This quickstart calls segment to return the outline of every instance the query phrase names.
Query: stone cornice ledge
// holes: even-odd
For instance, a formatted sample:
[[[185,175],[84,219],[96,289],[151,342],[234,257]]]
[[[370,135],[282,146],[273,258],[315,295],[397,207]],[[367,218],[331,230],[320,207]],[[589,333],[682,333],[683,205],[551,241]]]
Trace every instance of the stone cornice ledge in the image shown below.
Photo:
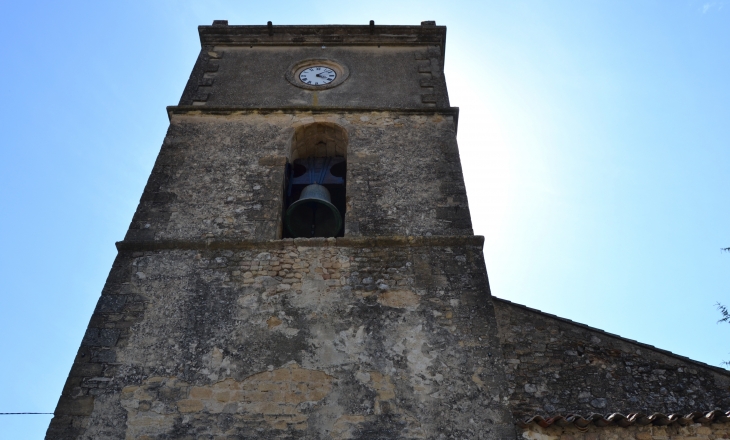
[[[305,113],[309,114],[356,113],[363,113],[386,112],[407,115],[432,115],[436,114],[452,116],[454,120],[455,130],[458,129],[459,107],[427,108],[398,108],[376,107],[317,107],[307,106],[273,107],[203,106],[182,105],[166,107],[169,121],[175,115],[206,116],[231,116],[253,114],[273,114],[277,113],[288,114]]]
[[[322,25],[274,25],[270,26],[252,25],[228,25],[222,22],[218,25],[198,27],[201,46],[217,45],[254,46],[283,45],[287,46],[308,45],[408,45],[441,46],[443,51],[446,40],[446,26],[428,25]]]
[[[170,240],[148,241],[124,241],[116,242],[117,251],[193,250],[214,250],[281,249],[291,246],[316,247],[348,247],[359,248],[382,247],[449,247],[472,246],[483,247],[484,236],[392,236],[358,237],[316,238],[303,238],[262,241],[230,240]]]

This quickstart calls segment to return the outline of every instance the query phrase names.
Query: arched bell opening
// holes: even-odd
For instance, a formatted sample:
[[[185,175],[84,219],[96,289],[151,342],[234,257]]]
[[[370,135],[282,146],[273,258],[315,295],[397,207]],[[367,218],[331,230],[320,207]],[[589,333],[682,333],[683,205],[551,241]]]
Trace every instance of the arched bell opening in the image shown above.
[[[290,155],[286,167],[286,177],[283,218],[283,236],[288,238],[311,237],[336,237],[344,235],[344,222],[346,206],[346,171],[347,133],[342,127],[331,123],[314,123],[299,127],[295,130]]]

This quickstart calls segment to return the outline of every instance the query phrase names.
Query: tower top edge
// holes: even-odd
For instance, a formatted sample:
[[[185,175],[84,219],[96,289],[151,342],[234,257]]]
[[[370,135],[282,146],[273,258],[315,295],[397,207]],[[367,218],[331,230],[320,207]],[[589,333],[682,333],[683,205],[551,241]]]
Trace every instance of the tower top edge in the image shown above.
[[[330,44],[335,45],[350,44],[365,45],[369,44],[376,45],[382,44],[391,45],[395,44],[412,45],[444,45],[446,36],[446,26],[438,26],[434,24],[424,24],[433,22],[425,22],[421,25],[275,25],[228,25],[226,20],[216,20],[213,25],[204,25],[198,27],[201,45],[249,45],[253,44],[272,45]]]

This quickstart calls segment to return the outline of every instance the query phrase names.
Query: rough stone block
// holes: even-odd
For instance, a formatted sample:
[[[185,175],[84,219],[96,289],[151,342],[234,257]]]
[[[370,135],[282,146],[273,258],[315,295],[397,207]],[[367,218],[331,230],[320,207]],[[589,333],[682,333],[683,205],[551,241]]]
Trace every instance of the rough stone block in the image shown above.
[[[95,328],[88,328],[82,341],[82,346],[93,346],[112,347],[115,345],[120,334],[120,330],[115,329]]]
[[[58,415],[81,416],[87,416],[92,414],[94,407],[94,398],[91,396],[82,396],[75,398],[64,396],[62,396],[54,414]]]

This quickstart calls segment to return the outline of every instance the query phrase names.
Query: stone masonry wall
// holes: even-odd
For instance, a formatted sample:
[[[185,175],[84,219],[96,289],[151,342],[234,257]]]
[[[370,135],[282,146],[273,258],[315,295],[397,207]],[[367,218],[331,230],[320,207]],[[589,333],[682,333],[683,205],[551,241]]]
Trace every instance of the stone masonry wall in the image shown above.
[[[616,426],[604,427],[589,426],[583,430],[573,426],[565,427],[551,426],[547,428],[542,428],[538,426],[530,426],[522,429],[521,438],[529,440],[707,440],[726,439],[730,438],[730,424],[694,424],[686,426],[675,425],[671,426],[640,426],[620,427]]]
[[[288,114],[279,112],[271,114],[252,113],[223,116],[201,115],[173,115],[168,133],[125,240],[180,240],[205,239],[268,240],[280,237],[285,164],[290,152],[295,129],[318,121],[338,125],[346,130],[349,138],[347,154],[347,212],[345,220],[346,236],[400,235],[471,235],[472,231],[452,117],[437,114],[419,115],[379,112],[314,115],[305,112]]]
[[[273,108],[299,106],[354,107],[373,108],[449,108],[449,101],[443,71],[443,62],[440,48],[435,46],[371,46],[328,46],[324,49],[320,46],[284,46],[268,47],[243,45],[237,46],[207,46],[203,48],[179,105],[224,106]],[[345,82],[331,89],[309,90],[297,87],[285,79],[292,63],[308,59],[327,59],[347,67],[350,75]]]
[[[495,308],[510,390],[510,405],[517,419],[524,420],[536,415],[544,416],[599,413],[606,414],[617,412],[624,414],[638,412],[649,414],[657,412],[687,414],[697,411],[726,410],[730,407],[730,372],[666,353],[549,315],[495,298]]]
[[[241,248],[223,244],[228,249],[189,249],[127,250],[123,244],[81,346],[48,433],[48,439],[254,438],[365,439],[394,438],[515,438],[514,425],[507,407],[495,322],[478,238],[357,239],[356,238],[279,240]]]

